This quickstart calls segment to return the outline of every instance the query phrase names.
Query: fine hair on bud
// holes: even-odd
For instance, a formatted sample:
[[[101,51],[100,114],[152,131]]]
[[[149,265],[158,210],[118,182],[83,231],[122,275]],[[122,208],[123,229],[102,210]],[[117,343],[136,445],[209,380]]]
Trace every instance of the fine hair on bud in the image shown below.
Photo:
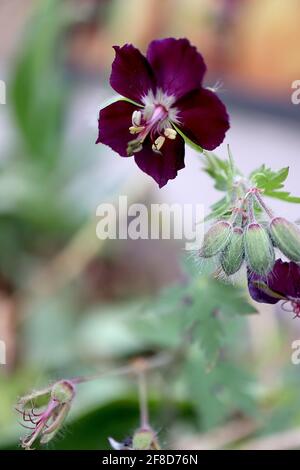
[[[284,255],[292,261],[296,262],[300,262],[300,231],[298,227],[293,223],[282,217],[276,217],[271,220],[269,228],[271,237],[276,247],[278,247]]]
[[[223,220],[217,222],[210,227],[204,236],[204,240],[199,252],[200,257],[209,258],[215,255],[225,249],[230,240],[232,233],[232,226],[230,222]]]
[[[272,270],[275,260],[275,254],[271,239],[266,229],[260,224],[256,222],[252,222],[246,227],[244,235],[244,246],[246,262],[249,268],[256,273],[263,276],[268,274]]]
[[[230,240],[224,250],[221,254],[220,262],[223,270],[227,276],[235,274],[240,269],[244,259],[244,246],[243,229],[239,227],[234,227]]]

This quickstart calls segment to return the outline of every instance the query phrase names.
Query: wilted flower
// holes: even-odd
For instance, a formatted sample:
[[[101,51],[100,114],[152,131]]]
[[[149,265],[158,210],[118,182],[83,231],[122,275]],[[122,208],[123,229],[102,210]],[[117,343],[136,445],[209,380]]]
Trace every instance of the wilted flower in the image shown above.
[[[115,46],[116,57],[113,63],[110,81],[112,88],[125,98],[117,101],[101,110],[99,117],[99,134],[97,142],[108,145],[123,157],[134,156],[135,161],[142,171],[153,177],[160,187],[176,177],[178,170],[184,168],[184,142],[181,132],[194,143],[209,151],[221,144],[229,127],[229,121],[225,106],[213,91],[203,87],[202,83],[206,68],[203,58],[187,39],[168,38],[151,42],[148,48],[146,57],[132,45],[127,44],[122,47]]]
[[[71,407],[72,401],[75,395],[75,388],[73,382],[66,380],[62,380],[43,390],[35,392],[23,397],[19,401],[17,411],[23,416],[23,427],[32,430],[30,434],[24,437],[21,441],[22,447],[26,449],[31,449],[34,442],[38,440],[42,444],[48,443],[56,434],[60,430],[67,415]],[[47,400],[46,406],[40,403]]]
[[[276,304],[277,302],[282,301],[289,302],[296,317],[300,317],[300,266],[294,262],[284,262],[280,259],[277,259],[272,270],[267,276],[263,276],[253,273],[248,272],[248,286],[251,297],[256,301],[262,303]]]

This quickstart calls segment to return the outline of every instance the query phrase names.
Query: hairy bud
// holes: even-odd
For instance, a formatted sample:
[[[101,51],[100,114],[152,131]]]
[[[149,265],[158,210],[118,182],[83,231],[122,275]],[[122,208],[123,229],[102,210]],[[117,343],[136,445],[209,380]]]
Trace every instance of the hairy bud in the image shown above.
[[[135,432],[133,436],[132,445],[133,449],[136,450],[157,450],[159,449],[159,445],[157,441],[156,433],[151,429],[150,428],[146,428],[144,429],[140,429]]]
[[[277,217],[272,219],[270,223],[270,233],[275,245],[280,249],[282,253],[288,257],[291,261],[298,262],[300,261],[300,230],[296,225],[282,217]]]
[[[244,237],[244,241],[245,255],[249,268],[256,273],[263,276],[267,274],[271,271],[275,261],[275,255],[273,246],[270,238],[267,231],[259,223],[253,222],[247,226]]]
[[[213,256],[221,251],[225,248],[229,241],[232,233],[232,226],[229,222],[225,221],[219,221],[210,227],[210,229],[205,233],[204,238],[203,244],[201,248],[199,253],[201,257],[208,258]]]
[[[244,247],[243,230],[239,227],[235,227],[229,242],[222,253],[221,258],[221,264],[224,271],[228,276],[233,274],[237,272],[240,268],[243,262],[244,256]]]

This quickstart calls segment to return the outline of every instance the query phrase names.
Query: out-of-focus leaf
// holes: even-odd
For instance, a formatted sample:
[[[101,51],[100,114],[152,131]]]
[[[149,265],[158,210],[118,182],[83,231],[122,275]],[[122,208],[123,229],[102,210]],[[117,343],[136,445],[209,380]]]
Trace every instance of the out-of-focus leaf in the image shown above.
[[[23,158],[27,155],[34,158],[40,167],[49,168],[59,158],[63,142],[64,122],[66,108],[67,90],[62,77],[62,72],[59,67],[59,35],[66,20],[62,2],[55,0],[46,0],[39,3],[36,14],[31,23],[31,27],[27,38],[22,45],[22,50],[12,79],[10,100],[13,107],[14,113],[22,139],[23,149],[22,153]]]
[[[256,410],[255,401],[251,392],[252,378],[246,371],[234,364],[234,362],[224,360],[211,369],[207,370],[201,352],[194,350],[185,366],[185,381],[188,393],[198,415],[201,428],[205,430],[217,425],[235,413],[243,413],[249,415],[256,415]]]

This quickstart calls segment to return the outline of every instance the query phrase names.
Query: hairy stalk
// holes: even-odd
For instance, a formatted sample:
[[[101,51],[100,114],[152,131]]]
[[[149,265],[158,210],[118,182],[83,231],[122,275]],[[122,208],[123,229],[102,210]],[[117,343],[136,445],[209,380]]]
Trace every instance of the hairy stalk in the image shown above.
[[[267,207],[260,194],[259,190],[256,190],[254,193],[257,201],[262,208],[268,216],[272,219],[274,216],[274,215],[271,209]]]

